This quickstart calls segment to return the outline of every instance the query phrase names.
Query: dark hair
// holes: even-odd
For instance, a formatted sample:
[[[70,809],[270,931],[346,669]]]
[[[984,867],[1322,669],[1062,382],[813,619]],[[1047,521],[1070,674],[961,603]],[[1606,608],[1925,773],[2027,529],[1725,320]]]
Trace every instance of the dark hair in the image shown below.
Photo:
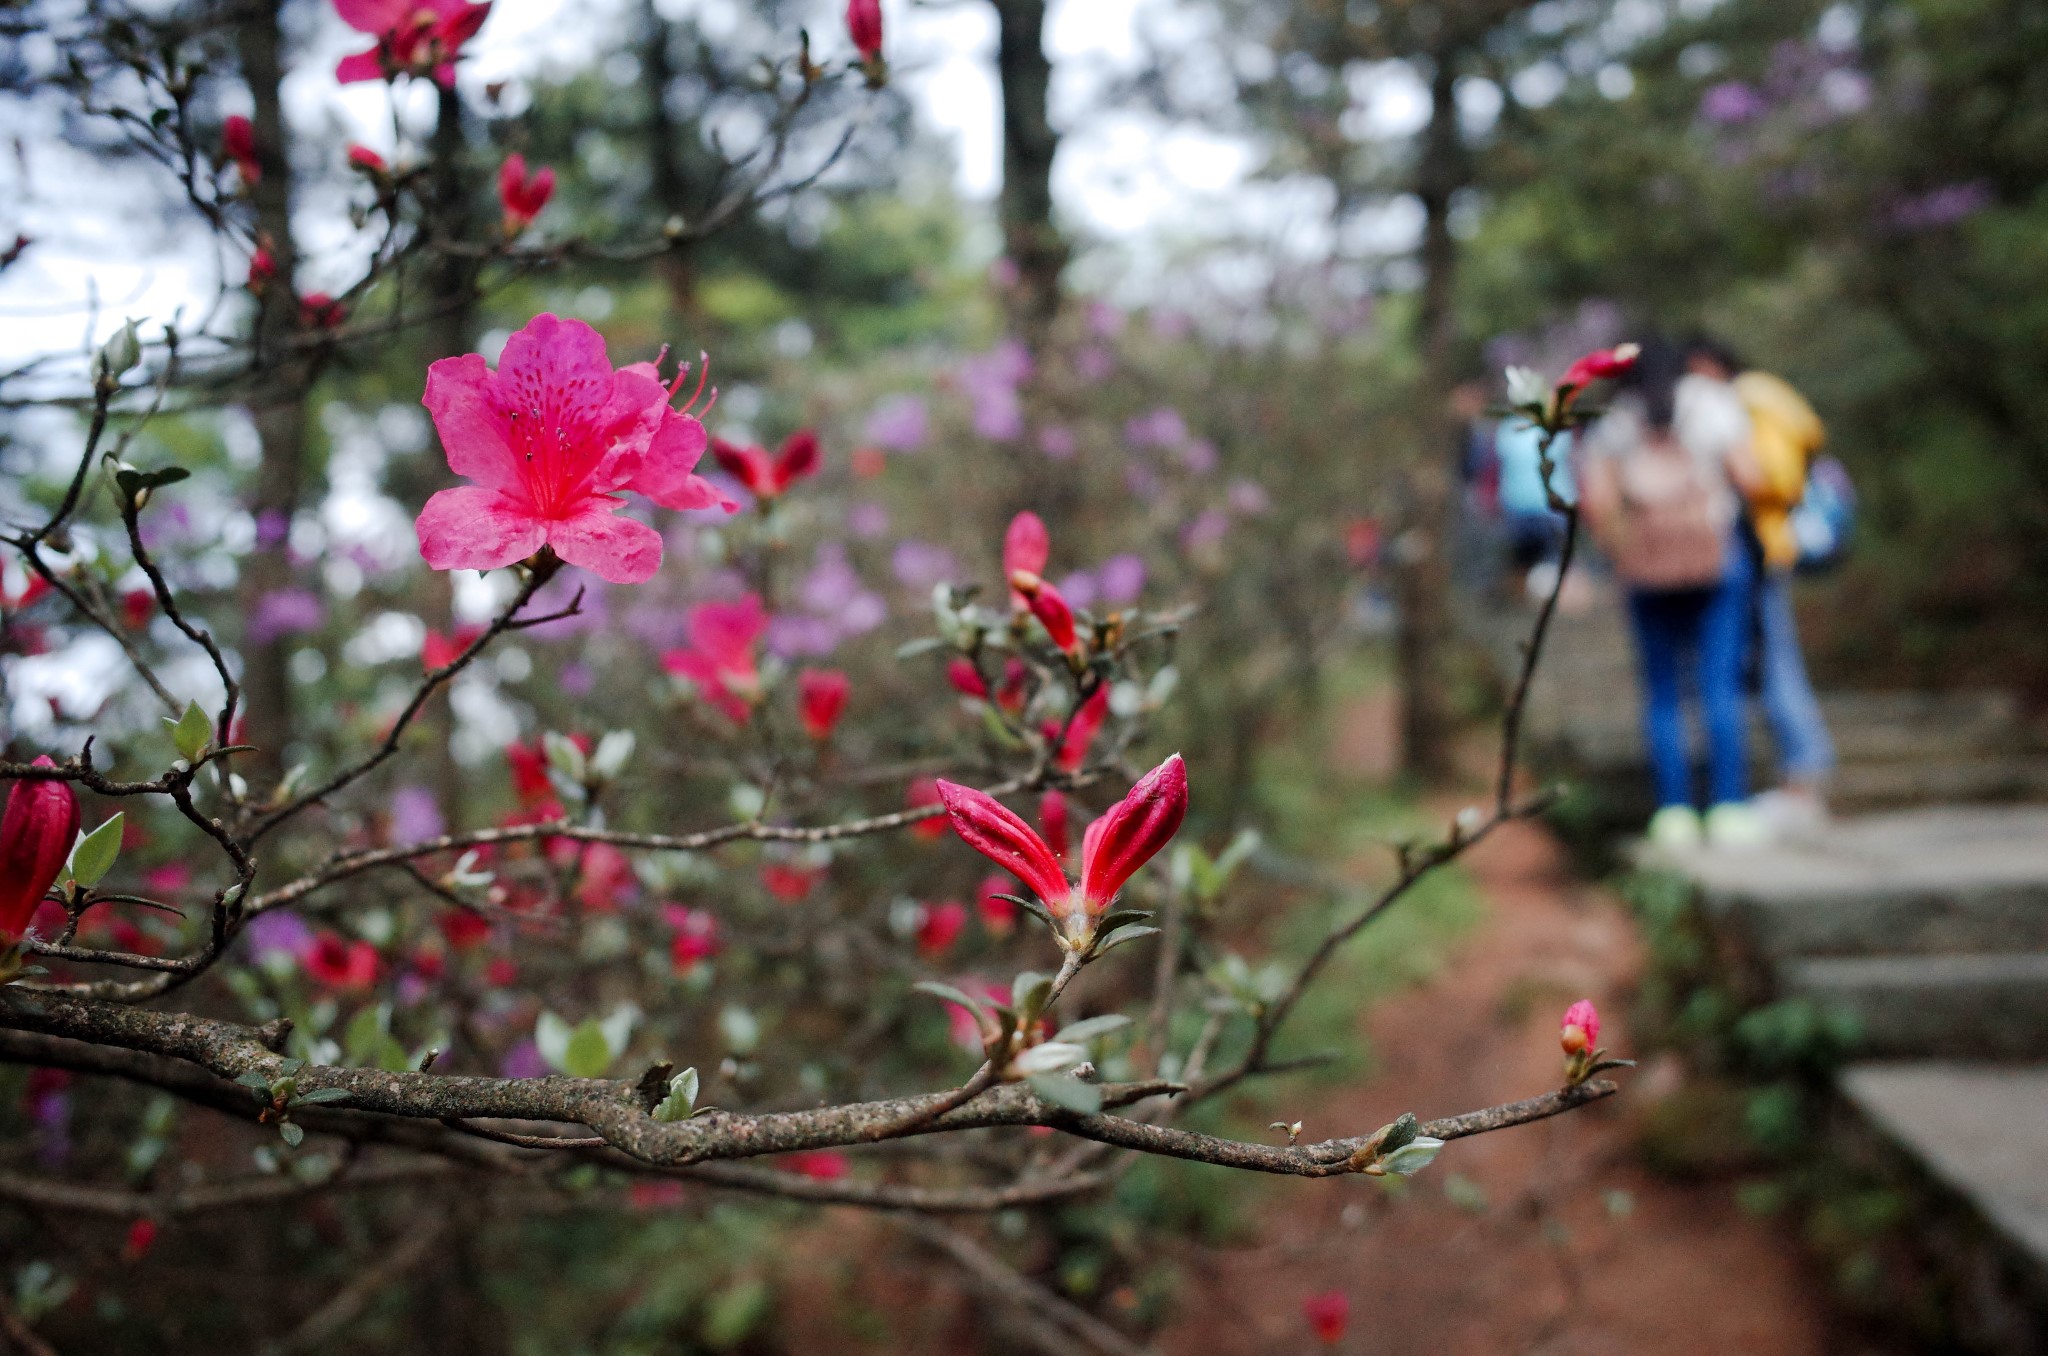
[[[1647,421],[1652,428],[1660,431],[1669,429],[1674,420],[1676,387],[1681,378],[1686,375],[1686,352],[1676,344],[1663,336],[1653,336],[1641,341],[1641,350],[1633,366],[1619,380],[1620,387],[1634,392],[1643,403]]]
[[[1723,368],[1731,377],[1748,370],[1750,366],[1732,346],[1712,335],[1702,332],[1690,336],[1685,345],[1687,356],[1706,359]]]

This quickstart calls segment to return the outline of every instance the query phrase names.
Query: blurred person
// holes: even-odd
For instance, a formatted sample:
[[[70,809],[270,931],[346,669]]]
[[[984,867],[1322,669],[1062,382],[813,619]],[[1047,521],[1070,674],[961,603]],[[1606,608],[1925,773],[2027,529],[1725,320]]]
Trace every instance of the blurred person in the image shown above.
[[[1652,842],[1669,847],[1745,848],[1767,840],[1768,826],[1748,801],[1747,738],[1743,686],[1755,568],[1742,540],[1740,501],[1758,482],[1749,416],[1729,385],[1686,370],[1685,352],[1667,340],[1648,341],[1610,408],[1581,442],[1579,482],[1589,524],[1625,589],[1643,687],[1643,723],[1659,807],[1647,827]],[[1706,733],[1708,794],[1704,819],[1695,807],[1684,698],[1687,673],[1691,672]]]
[[[1835,749],[1804,663],[1791,596],[1791,581],[1801,553],[1792,518],[1805,494],[1814,458],[1825,441],[1825,429],[1812,407],[1790,384],[1772,374],[1748,368],[1729,347],[1708,337],[1693,341],[1686,361],[1689,373],[1730,385],[1749,415],[1758,480],[1745,494],[1750,530],[1745,544],[1758,568],[1753,620],[1758,694],[1777,749],[1781,786],[1756,798],[1756,807],[1777,829],[1791,831],[1810,829],[1826,821],[1826,783],[1835,765]]]
[[[1475,596],[1492,590],[1498,584],[1501,520],[1499,497],[1499,467],[1495,452],[1493,423],[1488,416],[1488,390],[1482,381],[1466,380],[1452,389],[1449,404],[1451,419],[1457,430],[1454,449],[1460,489],[1456,571],[1460,586]]]
[[[1565,517],[1550,505],[1549,490],[1554,489],[1565,503],[1576,502],[1577,491],[1571,469],[1572,433],[1559,434],[1552,448],[1552,466],[1547,489],[1541,463],[1541,430],[1527,418],[1518,415],[1502,420],[1494,432],[1493,446],[1498,472],[1498,498],[1505,531],[1507,557],[1527,595],[1534,600],[1545,598],[1557,583],[1565,531]],[[1568,579],[1559,601],[1570,611],[1581,604],[1585,592]]]

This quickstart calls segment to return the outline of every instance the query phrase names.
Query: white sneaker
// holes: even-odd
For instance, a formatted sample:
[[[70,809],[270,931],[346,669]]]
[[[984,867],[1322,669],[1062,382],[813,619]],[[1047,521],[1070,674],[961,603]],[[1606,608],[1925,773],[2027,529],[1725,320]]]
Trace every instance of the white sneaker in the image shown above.
[[[1775,789],[1758,794],[1749,804],[1776,836],[1789,837],[1811,834],[1825,828],[1830,820],[1825,802],[1816,794],[1788,789]]]
[[[1646,837],[1652,845],[1662,849],[1681,852],[1697,850],[1703,842],[1703,831],[1700,816],[1691,806],[1679,804],[1663,806],[1653,815],[1646,828]]]
[[[1751,851],[1768,846],[1774,838],[1772,827],[1760,813],[1747,802],[1729,802],[1713,806],[1705,818],[1705,834],[1708,845],[1718,851]]]

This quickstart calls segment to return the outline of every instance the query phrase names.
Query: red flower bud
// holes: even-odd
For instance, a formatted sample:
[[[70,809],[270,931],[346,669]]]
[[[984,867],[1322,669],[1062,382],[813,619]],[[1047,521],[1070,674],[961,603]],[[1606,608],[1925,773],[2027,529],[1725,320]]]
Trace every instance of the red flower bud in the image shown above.
[[[1055,916],[1063,917],[1071,912],[1073,891],[1057,858],[1042,838],[1016,814],[982,791],[941,780],[936,785],[955,830],[968,845],[1019,878]]]
[[[11,946],[25,933],[39,905],[64,868],[78,834],[80,815],[75,793],[68,782],[53,780],[21,781],[10,790],[4,812],[0,814],[0,950]],[[35,759],[34,766],[53,767],[53,761],[46,756]]]
[[[812,739],[822,742],[829,739],[846,706],[850,691],[850,681],[845,673],[834,670],[806,670],[798,677],[800,721]]]
[[[132,1263],[141,1261],[150,1251],[157,1237],[159,1226],[154,1219],[144,1216],[133,1221],[127,1232],[122,1251],[123,1260]]]
[[[1141,778],[1124,799],[1091,824],[1084,835],[1081,893],[1085,909],[1091,914],[1102,913],[1131,876],[1172,839],[1185,817],[1188,793],[1184,762],[1177,753]]]
[[[300,303],[301,324],[308,329],[336,329],[346,320],[347,311],[343,304],[324,292],[311,292],[302,297]]]
[[[507,157],[501,166],[498,183],[499,194],[507,235],[516,235],[536,218],[550,198],[555,184],[555,173],[550,167],[541,167],[529,173],[523,155],[515,152]]]
[[[849,0],[846,12],[846,21],[850,37],[864,60],[871,62],[879,58],[883,42],[883,18],[880,0]]]
[[[1560,1026],[1560,1043],[1567,1056],[1585,1055],[1598,1047],[1600,1020],[1598,1013],[1592,1001],[1582,999],[1572,1004],[1565,1013]]]
[[[1599,350],[1586,354],[1573,363],[1558,383],[1559,387],[1574,391],[1582,389],[1597,380],[1619,377],[1633,367],[1640,352],[1639,345],[1629,343],[1605,350]]]
[[[948,663],[947,674],[948,680],[955,689],[964,696],[985,700],[989,697],[989,689],[973,662],[963,656],[956,656]]]
[[[804,429],[791,434],[779,449],[775,464],[775,477],[779,490],[786,490],[797,481],[815,475],[821,467],[822,458],[818,436],[813,430]]]
[[[1003,875],[990,875],[983,880],[977,893],[977,909],[983,925],[992,936],[1007,936],[1015,926],[1018,910],[1017,905],[1009,899],[998,897],[1010,892],[1011,882]]]
[[[276,277],[277,271],[274,255],[267,247],[259,246],[251,256],[248,276],[245,286],[252,292],[261,292],[266,284]]]
[[[965,906],[957,902],[949,901],[938,904],[925,906],[916,934],[919,954],[927,960],[937,959],[950,950],[965,927],[967,912]]]
[[[261,168],[257,153],[254,128],[250,118],[237,114],[228,116],[222,124],[221,149],[223,157],[234,162],[245,186],[255,186],[261,179]]]
[[[1025,600],[1031,612],[1042,623],[1055,646],[1064,651],[1071,650],[1077,642],[1076,624],[1071,608],[1056,588],[1032,572],[1019,569],[1010,576],[1011,585]]]
[[[383,158],[373,150],[360,144],[351,143],[347,148],[346,159],[350,167],[360,172],[372,175],[381,175],[387,172],[387,165]]]
[[[1049,559],[1050,544],[1048,529],[1036,513],[1024,511],[1015,516],[1006,531],[1003,555],[1004,572],[1007,578],[1020,570],[1042,576]]]
[[[1329,1291],[1310,1296],[1304,1301],[1303,1312],[1318,1341],[1326,1346],[1333,1346],[1342,1340],[1348,1325],[1350,1303],[1347,1295],[1340,1291]]]
[[[936,805],[943,805],[942,783],[932,778],[918,778],[909,785],[906,795],[906,808],[914,810]],[[948,830],[948,819],[944,814],[921,819],[912,825],[912,832],[923,838],[935,840],[943,837]]]
[[[1039,813],[1043,838],[1057,859],[1064,863],[1069,852],[1069,813],[1066,798],[1058,789],[1048,789],[1041,798]]]

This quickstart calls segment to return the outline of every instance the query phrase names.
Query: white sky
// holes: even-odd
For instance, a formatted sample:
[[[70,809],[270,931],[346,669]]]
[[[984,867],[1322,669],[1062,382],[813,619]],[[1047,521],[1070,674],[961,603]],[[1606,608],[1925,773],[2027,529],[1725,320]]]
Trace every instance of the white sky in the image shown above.
[[[1046,45],[1054,62],[1053,115],[1065,134],[1054,177],[1060,208],[1087,236],[1141,250],[1146,239],[1177,243],[1251,231],[1294,253],[1326,250],[1332,245],[1313,194],[1270,187],[1254,194],[1236,191],[1256,165],[1252,146],[1139,112],[1096,112],[1095,95],[1106,81],[1140,65],[1145,32],[1200,45],[1220,62],[1231,56],[1206,9],[1174,0],[1052,0]],[[223,271],[235,278],[242,260],[217,261],[203,237],[109,208],[105,170],[61,147],[51,126],[14,128],[27,146],[26,161],[0,160],[0,232],[26,232],[36,243],[0,280],[0,364],[99,342],[127,315],[160,320],[205,305]],[[927,6],[884,0],[891,65],[927,124],[953,142],[956,186],[968,198],[989,199],[1000,182],[999,95],[993,70],[997,23],[989,6],[974,0]],[[621,0],[498,0],[461,71],[465,90],[584,67],[610,46],[624,10]],[[333,126],[379,149],[392,143],[390,93],[382,84],[336,85],[332,63],[364,42],[324,8],[311,47],[286,79],[287,114],[301,127]],[[1407,68],[1392,64],[1363,72],[1353,87],[1358,130],[1381,134],[1411,130],[1423,116],[1422,90]],[[714,36],[735,21],[734,0],[661,0],[668,17],[695,16]],[[810,25],[823,54],[845,54],[841,4],[821,4]],[[303,216],[331,223],[324,245],[345,257],[353,234],[338,203],[309,203]],[[303,287],[340,287],[353,266],[338,256],[328,278],[314,268]],[[415,117],[427,117],[428,90],[410,91]]]

